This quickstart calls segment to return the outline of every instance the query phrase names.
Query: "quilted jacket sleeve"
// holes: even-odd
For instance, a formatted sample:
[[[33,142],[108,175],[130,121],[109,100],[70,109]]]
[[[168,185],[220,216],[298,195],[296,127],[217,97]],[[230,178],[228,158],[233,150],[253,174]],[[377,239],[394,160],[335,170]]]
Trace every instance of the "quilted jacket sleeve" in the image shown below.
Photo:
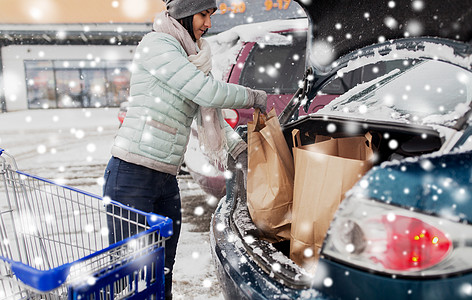
[[[141,67],[157,78],[161,82],[168,86],[175,93],[177,93],[201,106],[219,108],[248,108],[253,106],[253,99],[250,98],[245,87],[216,80],[210,76],[205,76],[203,72],[199,71],[187,58],[185,51],[175,38],[167,34],[154,32],[146,35],[141,42],[137,49],[138,61]]]

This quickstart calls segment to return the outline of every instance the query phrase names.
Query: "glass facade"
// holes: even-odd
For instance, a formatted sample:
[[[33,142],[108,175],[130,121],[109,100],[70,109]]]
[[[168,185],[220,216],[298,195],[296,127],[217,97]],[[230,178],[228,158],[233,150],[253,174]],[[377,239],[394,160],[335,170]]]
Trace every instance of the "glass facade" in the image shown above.
[[[119,106],[121,102],[126,101],[128,97],[130,75],[129,66],[132,61],[111,61],[55,60],[46,60],[42,61],[35,60],[25,61],[25,69],[27,88],[28,109],[92,107],[114,107]]]

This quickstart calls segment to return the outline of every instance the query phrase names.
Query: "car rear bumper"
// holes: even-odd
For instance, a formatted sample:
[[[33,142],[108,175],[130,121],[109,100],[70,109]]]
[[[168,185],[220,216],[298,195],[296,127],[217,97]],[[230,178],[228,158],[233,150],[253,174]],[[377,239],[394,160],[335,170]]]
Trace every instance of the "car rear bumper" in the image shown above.
[[[233,230],[229,222],[230,218],[231,210],[225,197],[223,198],[216,209],[211,222],[210,231],[210,240],[212,255],[217,271],[218,278],[221,285],[225,299],[307,299],[326,300],[330,299],[314,289],[295,289],[285,285],[263,270],[249,255],[239,237]]]
[[[330,285],[322,284],[316,288],[324,293],[336,299],[353,299],[357,297],[360,299],[382,299],[386,300],[401,299],[472,299],[472,274],[456,274],[461,275],[447,278],[437,278],[433,279],[417,278],[401,278],[394,276],[384,276],[351,268],[335,262],[321,259],[318,268],[322,268],[323,272],[319,272],[315,277],[315,282],[325,283],[329,278]]]

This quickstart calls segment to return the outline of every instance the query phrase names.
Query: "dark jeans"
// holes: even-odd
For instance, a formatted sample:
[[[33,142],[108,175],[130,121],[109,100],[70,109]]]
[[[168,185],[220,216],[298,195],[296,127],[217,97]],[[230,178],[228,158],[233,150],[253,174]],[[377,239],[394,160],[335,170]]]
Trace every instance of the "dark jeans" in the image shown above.
[[[181,228],[181,205],[180,192],[177,179],[175,175],[164,173],[131,163],[126,162],[118,158],[112,157],[107,166],[105,173],[105,184],[103,190],[104,196],[107,196],[114,200],[145,212],[152,212],[173,219],[173,234],[171,238],[166,241],[165,252],[165,265],[170,271],[165,277],[165,284],[166,296],[170,296],[172,289],[172,271],[175,260],[176,250]],[[115,237],[119,240],[126,237],[121,237],[121,232]],[[110,231],[111,239],[116,232]],[[113,229],[113,223],[108,226]]]

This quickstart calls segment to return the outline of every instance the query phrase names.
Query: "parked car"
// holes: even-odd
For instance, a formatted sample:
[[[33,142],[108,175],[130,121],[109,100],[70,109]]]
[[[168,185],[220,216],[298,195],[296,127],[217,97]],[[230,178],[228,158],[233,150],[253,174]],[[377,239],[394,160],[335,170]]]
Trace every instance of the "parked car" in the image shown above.
[[[311,25],[306,82],[307,89],[301,91],[306,100],[294,99],[279,116],[287,143],[292,148],[292,130],[299,129],[303,144],[313,143],[316,134],[336,138],[365,135],[369,131],[376,146],[374,166],[346,195],[335,215],[325,238],[315,270],[308,270],[294,263],[289,256],[289,241],[272,243],[262,238],[260,230],[253,223],[247,207],[245,186],[235,161],[231,162],[226,196],[219,203],[211,221],[210,243],[219,280],[226,299],[459,299],[472,297],[472,265],[470,260],[472,232],[472,188],[470,184],[472,168],[472,77],[471,66],[472,48],[468,42],[472,35],[472,18],[463,16],[470,13],[471,1],[428,2],[418,1],[361,1],[351,4],[328,1],[299,1],[309,15]],[[323,91],[345,89],[340,96],[326,104],[316,102]],[[324,108],[304,116],[297,114],[300,103],[309,111],[318,104]],[[314,173],[312,181],[323,175]]]
[[[120,104],[118,114],[117,116],[119,121],[119,125],[121,128],[121,124],[122,124],[127,112],[129,105],[129,101],[125,101],[121,103]]]
[[[302,82],[305,65],[305,59],[307,24],[307,18],[262,22],[237,26],[229,30],[207,38],[214,54],[213,61],[213,74],[215,78],[231,83],[240,84],[247,87],[266,91],[268,95],[268,109],[274,107],[277,113],[281,113],[293,96]],[[226,192],[224,171],[221,167],[213,166],[199,148],[197,132],[193,129],[185,157],[186,164],[192,177],[206,193],[218,199],[224,196]],[[228,124],[234,128],[251,121],[254,109],[222,109],[223,116]],[[301,108],[300,114],[306,114]]]
[[[268,95],[268,108],[275,108],[277,113],[281,113],[301,84],[305,67],[307,20],[305,18],[296,20],[283,20],[276,22],[271,21],[239,26],[219,35],[221,39],[230,33],[237,33],[236,37],[240,48],[234,62],[224,71],[222,79],[227,82],[238,84],[251,88],[265,91]],[[253,109],[234,109],[236,110],[225,110],[227,115],[232,111],[234,116],[228,123],[234,128],[240,125],[246,125],[252,118]],[[259,34],[245,41],[244,33],[253,31]],[[218,39],[217,35],[214,39]]]

